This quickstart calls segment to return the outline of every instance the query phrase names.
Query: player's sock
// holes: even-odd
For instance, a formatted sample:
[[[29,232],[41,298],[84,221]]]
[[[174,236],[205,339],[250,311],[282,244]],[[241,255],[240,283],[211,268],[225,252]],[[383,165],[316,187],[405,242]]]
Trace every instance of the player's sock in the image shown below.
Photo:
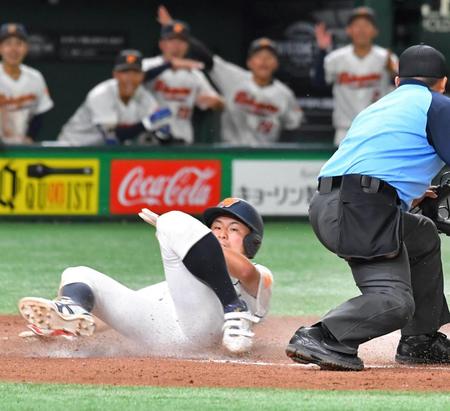
[[[91,312],[94,306],[95,301],[94,299],[94,295],[90,287],[84,283],[78,282],[64,285],[61,289],[59,293],[60,297],[67,297],[71,299],[75,303],[83,307],[86,311]]]
[[[193,245],[183,260],[184,264],[193,275],[211,287],[224,307],[237,301],[238,297],[235,289],[232,283],[227,269],[223,252],[219,242],[213,234],[209,233]]]

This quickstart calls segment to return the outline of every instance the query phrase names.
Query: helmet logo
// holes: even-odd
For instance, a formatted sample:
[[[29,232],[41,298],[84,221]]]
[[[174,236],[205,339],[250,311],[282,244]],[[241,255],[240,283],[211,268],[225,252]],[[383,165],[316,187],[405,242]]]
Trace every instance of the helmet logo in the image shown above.
[[[12,34],[16,32],[17,30],[17,26],[14,24],[10,24],[7,26],[7,30],[9,34]]]
[[[173,27],[173,31],[176,33],[179,33],[183,32],[184,28],[184,25],[180,23],[176,23]]]
[[[230,198],[226,198],[219,203],[218,206],[219,207],[225,208],[230,207],[235,204],[239,202],[240,200],[239,198],[229,197]]]
[[[132,64],[136,62],[137,60],[137,56],[135,55],[130,54],[126,56],[126,61],[128,64]]]

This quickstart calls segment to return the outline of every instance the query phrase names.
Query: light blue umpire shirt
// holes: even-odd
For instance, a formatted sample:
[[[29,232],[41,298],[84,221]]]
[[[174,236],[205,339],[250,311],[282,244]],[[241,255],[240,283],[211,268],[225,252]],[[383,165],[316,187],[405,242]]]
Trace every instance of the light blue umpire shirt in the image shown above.
[[[396,188],[403,210],[409,210],[413,200],[422,196],[445,163],[450,165],[450,98],[429,89],[423,82],[408,79],[401,82],[399,87],[362,111],[354,120],[346,136],[335,153],[321,169],[319,177],[341,176],[351,174],[361,174],[379,178]]]

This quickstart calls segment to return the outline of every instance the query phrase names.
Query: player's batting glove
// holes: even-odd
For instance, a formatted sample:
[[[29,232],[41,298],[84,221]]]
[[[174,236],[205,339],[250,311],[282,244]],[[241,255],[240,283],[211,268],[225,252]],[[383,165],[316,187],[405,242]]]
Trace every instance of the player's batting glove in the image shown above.
[[[172,113],[169,108],[161,108],[142,120],[142,123],[147,130],[153,133],[153,135],[157,138],[159,142],[163,144],[171,141],[173,137],[172,137],[169,123],[171,118]]]

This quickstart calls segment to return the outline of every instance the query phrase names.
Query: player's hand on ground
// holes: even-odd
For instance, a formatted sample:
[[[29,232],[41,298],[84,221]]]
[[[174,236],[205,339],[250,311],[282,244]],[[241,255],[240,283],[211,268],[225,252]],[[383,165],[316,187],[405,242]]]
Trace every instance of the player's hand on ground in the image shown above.
[[[159,215],[144,207],[138,215],[147,223],[156,227],[156,223],[159,216]]]
[[[158,13],[157,11],[158,16],[157,21],[163,26],[172,24],[173,20],[166,7],[162,5],[161,4],[158,8]]]
[[[191,59],[173,57],[170,61],[171,65],[173,69],[180,69],[191,70],[195,69],[202,70],[204,69],[204,64],[201,62]]]

